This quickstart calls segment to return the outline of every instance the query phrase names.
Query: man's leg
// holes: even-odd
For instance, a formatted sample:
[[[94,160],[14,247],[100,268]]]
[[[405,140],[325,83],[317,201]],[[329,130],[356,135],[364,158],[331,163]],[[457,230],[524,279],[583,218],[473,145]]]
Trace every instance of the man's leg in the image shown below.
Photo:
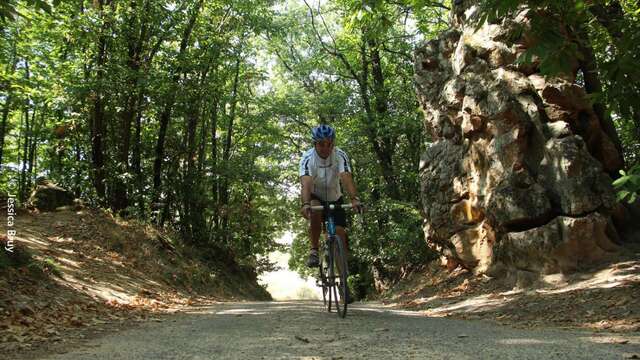
[[[312,211],[310,219],[309,235],[311,243],[311,249],[309,257],[307,264],[308,267],[315,267],[319,266],[318,250],[319,246],[319,240],[321,232],[322,213],[318,211]],[[320,205],[320,202],[316,200],[312,200],[311,203],[312,206]]]

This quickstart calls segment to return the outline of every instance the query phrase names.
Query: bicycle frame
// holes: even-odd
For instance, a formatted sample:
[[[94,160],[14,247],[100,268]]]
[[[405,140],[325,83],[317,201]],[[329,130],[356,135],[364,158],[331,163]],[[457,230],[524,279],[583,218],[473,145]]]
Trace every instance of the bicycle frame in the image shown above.
[[[335,237],[336,234],[336,230],[335,221],[331,212],[332,211],[328,211],[326,212],[330,214],[325,214],[325,225],[326,233],[328,238]]]
[[[334,218],[332,210],[335,210],[336,205],[332,204],[328,204],[325,206],[321,205],[317,206],[312,206],[312,210],[322,210],[324,214],[325,241],[325,245],[328,249],[330,245],[330,242],[335,241],[336,237],[336,227]],[[333,270],[331,266],[331,274],[326,274],[331,276],[331,284],[335,279],[335,274],[333,274]],[[329,254],[330,256],[330,265],[334,264],[333,263],[333,254]],[[349,204],[343,204],[342,207],[345,208],[349,208],[352,206]]]
[[[340,258],[339,262],[335,265],[340,267],[342,274],[336,274],[334,264],[335,260],[335,252],[337,248],[343,249],[344,243],[338,244],[337,240],[336,227],[333,212],[338,206],[334,204],[319,205],[312,206],[311,209],[317,211],[322,210],[324,215],[324,224],[326,237],[322,254],[319,272],[319,277],[320,285],[323,289],[323,299],[329,312],[331,311],[332,295],[333,288],[336,305],[336,310],[341,317],[346,317],[346,304],[344,302],[342,312],[338,304],[337,286],[336,278],[343,277],[344,284],[339,284],[344,286],[342,294],[346,293],[346,279],[348,272],[346,259]],[[346,208],[352,208],[352,204],[343,204],[339,207]],[[342,255],[347,253],[343,250],[339,250]],[[326,297],[327,293],[329,298],[328,304]],[[327,273],[325,275],[325,265]],[[341,243],[344,239],[339,240]],[[343,265],[339,265],[341,261]]]
[[[331,211],[326,211],[324,224],[325,226],[325,231],[326,235],[325,240],[325,250],[328,254],[329,258],[327,259],[323,259],[323,262],[328,259],[328,267],[330,273],[326,274],[329,281],[329,286],[334,286],[336,274],[335,276],[333,265],[334,259],[334,253],[328,250],[332,248],[330,244],[336,240],[336,228],[335,221],[333,215]]]

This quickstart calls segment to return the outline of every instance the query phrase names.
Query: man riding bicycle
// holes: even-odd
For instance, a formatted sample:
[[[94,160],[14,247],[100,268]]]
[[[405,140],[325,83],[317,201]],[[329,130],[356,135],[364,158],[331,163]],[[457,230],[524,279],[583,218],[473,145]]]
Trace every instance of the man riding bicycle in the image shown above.
[[[311,243],[311,249],[307,263],[307,267],[315,267],[319,266],[318,248],[321,231],[322,213],[311,211],[311,206],[329,204],[343,204],[342,186],[346,189],[354,210],[361,211],[361,203],[358,197],[356,188],[352,178],[352,169],[349,162],[349,158],[345,152],[335,146],[335,131],[331,126],[322,124],[312,129],[311,133],[314,147],[306,151],[301,158],[299,172],[302,187],[301,192],[302,202],[301,215],[310,221],[309,232]],[[334,212],[337,235],[343,240],[345,249],[347,249],[346,216],[344,209],[338,207]]]

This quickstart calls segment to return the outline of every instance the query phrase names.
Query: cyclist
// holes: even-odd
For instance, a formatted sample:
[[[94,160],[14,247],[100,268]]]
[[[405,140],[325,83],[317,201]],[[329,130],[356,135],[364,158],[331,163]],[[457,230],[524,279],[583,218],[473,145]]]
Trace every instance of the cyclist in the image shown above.
[[[311,212],[310,206],[320,205],[326,202],[336,204],[343,204],[342,187],[346,189],[354,210],[361,211],[362,207],[352,176],[352,171],[347,154],[339,148],[335,147],[335,131],[331,126],[323,124],[312,129],[311,133],[314,147],[306,151],[301,158],[299,169],[302,202],[301,215],[310,221],[309,232],[311,243],[311,249],[307,263],[307,267],[315,267],[319,266],[318,250],[322,219],[322,212]],[[347,249],[346,216],[344,209],[338,207],[334,213],[337,235],[343,240],[345,250]]]

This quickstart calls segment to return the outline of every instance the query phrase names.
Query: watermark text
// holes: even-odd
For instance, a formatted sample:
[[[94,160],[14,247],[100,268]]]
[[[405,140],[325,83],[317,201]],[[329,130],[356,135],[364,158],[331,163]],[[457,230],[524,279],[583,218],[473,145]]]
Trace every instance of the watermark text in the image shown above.
[[[14,227],[16,218],[16,196],[9,194],[7,198],[7,242],[5,246],[5,250],[13,253],[15,244],[16,231]]]

